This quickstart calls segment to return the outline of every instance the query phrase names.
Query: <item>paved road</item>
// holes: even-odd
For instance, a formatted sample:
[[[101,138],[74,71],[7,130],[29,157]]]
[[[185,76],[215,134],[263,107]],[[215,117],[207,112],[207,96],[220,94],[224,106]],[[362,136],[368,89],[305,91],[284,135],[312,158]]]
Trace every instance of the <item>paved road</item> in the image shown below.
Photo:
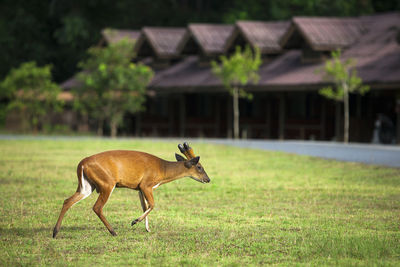
[[[260,140],[240,140],[236,141],[228,139],[205,139],[177,138],[169,139],[155,138],[150,140],[165,141],[166,140],[173,140],[177,142],[187,141],[192,142],[209,142],[234,146],[258,149],[276,151],[280,151],[297,154],[313,156],[352,162],[360,162],[368,164],[374,164],[400,168],[400,146],[386,145],[358,144],[353,143],[346,145],[341,143],[329,142],[307,141],[282,141]],[[0,139],[44,139],[51,140],[74,139],[80,139],[99,138],[97,137],[84,137],[44,136],[4,135],[0,135]],[[120,140],[128,140],[131,138],[117,138]],[[144,138],[142,140],[148,140],[150,139]]]
[[[341,143],[329,142],[305,141],[276,141],[254,140],[241,140],[237,141],[220,139],[210,139],[209,141],[211,142],[242,147],[276,151],[282,151],[297,154],[307,155],[352,162],[358,162],[396,167],[400,167],[400,146],[388,145],[359,144],[351,143],[347,145]]]

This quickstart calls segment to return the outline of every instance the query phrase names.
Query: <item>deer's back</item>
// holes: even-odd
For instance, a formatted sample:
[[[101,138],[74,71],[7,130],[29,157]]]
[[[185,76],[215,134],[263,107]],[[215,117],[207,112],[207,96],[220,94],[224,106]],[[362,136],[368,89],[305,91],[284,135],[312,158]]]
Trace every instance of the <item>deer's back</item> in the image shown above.
[[[117,187],[127,187],[135,189],[138,188],[139,184],[149,178],[160,177],[162,174],[162,160],[155,156],[144,152],[123,150],[115,150],[99,153],[83,159],[80,163],[84,169],[84,173],[90,180],[98,185],[109,184],[110,179]]]

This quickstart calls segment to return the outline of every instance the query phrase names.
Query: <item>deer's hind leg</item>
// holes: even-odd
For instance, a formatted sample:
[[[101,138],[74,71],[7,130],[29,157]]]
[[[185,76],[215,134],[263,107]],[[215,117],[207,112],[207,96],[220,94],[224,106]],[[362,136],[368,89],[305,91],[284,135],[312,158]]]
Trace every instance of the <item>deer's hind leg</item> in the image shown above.
[[[58,219],[56,224],[53,230],[53,238],[55,238],[60,229],[63,218],[68,209],[83,199],[89,196],[93,191],[95,187],[92,183],[90,183],[82,171],[77,191],[70,197],[69,198],[65,200]]]

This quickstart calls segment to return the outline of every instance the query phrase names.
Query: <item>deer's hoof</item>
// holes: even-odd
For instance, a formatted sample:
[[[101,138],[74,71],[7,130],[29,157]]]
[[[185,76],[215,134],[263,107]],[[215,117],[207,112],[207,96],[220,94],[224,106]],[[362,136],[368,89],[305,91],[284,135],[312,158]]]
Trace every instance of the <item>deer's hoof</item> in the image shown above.
[[[135,225],[139,220],[137,219],[135,220],[133,220],[131,224],[131,226]]]
[[[53,238],[56,238],[56,236],[58,232],[59,231],[55,228],[54,227],[53,234]]]

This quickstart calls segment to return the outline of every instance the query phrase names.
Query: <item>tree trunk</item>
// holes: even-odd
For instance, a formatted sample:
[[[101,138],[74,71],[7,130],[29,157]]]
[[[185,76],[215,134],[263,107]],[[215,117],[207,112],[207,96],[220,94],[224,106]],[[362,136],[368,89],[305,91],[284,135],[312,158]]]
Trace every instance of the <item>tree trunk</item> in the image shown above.
[[[234,88],[233,91],[233,103],[234,121],[234,139],[239,139],[239,90],[238,88]]]
[[[340,101],[336,101],[335,106],[335,141],[339,142],[341,140],[342,128],[341,114],[342,106],[341,108],[342,103]]]
[[[111,116],[110,121],[111,137],[113,138],[117,137],[118,125],[120,125],[123,119],[123,113],[115,113],[115,114]]]
[[[349,140],[349,95],[348,88],[346,84],[343,84],[344,96],[344,143],[346,143],[347,144]]]
[[[97,134],[99,136],[103,136],[103,121],[104,123],[103,119],[99,119],[98,123]]]
[[[112,138],[116,138],[117,134],[117,125],[116,121],[113,121],[113,119],[110,123],[111,132],[111,136]]]

